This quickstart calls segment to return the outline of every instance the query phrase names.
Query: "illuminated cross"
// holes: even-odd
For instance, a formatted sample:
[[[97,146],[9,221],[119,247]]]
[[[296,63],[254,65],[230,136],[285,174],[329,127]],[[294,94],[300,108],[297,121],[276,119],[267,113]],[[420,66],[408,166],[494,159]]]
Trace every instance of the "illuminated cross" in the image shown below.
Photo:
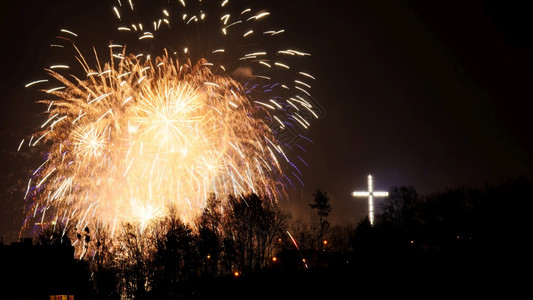
[[[374,191],[373,186],[373,180],[371,175],[368,175],[368,191],[358,191],[352,192],[352,196],[355,197],[368,197],[369,218],[371,226],[375,225],[374,224],[374,197],[388,197],[390,193],[386,192]]]

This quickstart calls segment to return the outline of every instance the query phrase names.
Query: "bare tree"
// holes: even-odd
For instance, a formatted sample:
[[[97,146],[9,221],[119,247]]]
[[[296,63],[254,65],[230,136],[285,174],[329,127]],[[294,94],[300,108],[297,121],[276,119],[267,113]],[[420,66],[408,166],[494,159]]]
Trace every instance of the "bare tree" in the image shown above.
[[[256,271],[265,267],[273,254],[275,245],[275,240],[283,235],[287,227],[287,215],[283,214],[275,204],[254,194],[251,194],[246,196],[237,198],[232,196],[229,197],[228,205],[230,210],[227,214],[225,220],[226,236],[230,237],[235,241],[234,246],[236,257],[236,263],[238,268],[245,272],[250,271]]]
[[[419,196],[414,187],[410,186],[394,186],[389,190],[389,195],[381,205],[382,212],[379,216],[382,222],[389,223],[397,227],[403,227],[407,226],[416,219],[417,210],[417,206],[419,203]]]
[[[141,230],[140,226],[128,223],[124,223],[118,238],[120,247],[117,249],[116,262],[116,270],[120,279],[118,284],[119,292],[123,297],[131,299],[136,298],[141,298],[146,295],[150,288],[149,275],[149,258],[151,249],[149,249],[151,240],[146,236],[147,232]]]
[[[114,238],[110,235],[109,227],[98,222],[93,230],[93,238],[89,247],[91,252],[93,253],[89,266],[92,273],[92,282],[95,295],[97,299],[118,299],[119,295],[117,290],[118,280],[115,270],[115,256],[116,252],[113,246],[113,242]]]

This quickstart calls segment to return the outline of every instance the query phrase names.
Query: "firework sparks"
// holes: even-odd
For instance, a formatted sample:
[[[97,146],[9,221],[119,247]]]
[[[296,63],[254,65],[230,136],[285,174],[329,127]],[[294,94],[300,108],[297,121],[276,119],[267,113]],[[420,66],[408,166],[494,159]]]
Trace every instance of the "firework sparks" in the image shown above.
[[[31,81],[26,87],[57,83],[43,90],[51,99],[39,101],[47,105],[47,119],[29,141],[28,146],[43,145],[47,151],[45,161],[36,169],[28,183],[26,194],[28,200],[26,226],[34,219],[66,223],[74,221],[79,229],[95,223],[108,224],[112,229],[124,222],[136,222],[144,226],[152,219],[164,216],[172,205],[184,221],[192,221],[200,213],[210,193],[243,195],[252,192],[276,201],[283,197],[286,183],[291,181],[282,170],[282,163],[287,162],[292,168],[296,168],[284,152],[269,124],[277,121],[283,130],[286,126],[310,126],[298,111],[312,111],[309,103],[298,94],[309,94],[311,74],[295,71],[283,57],[310,56],[304,52],[293,50],[266,51],[258,50],[235,55],[235,46],[221,45],[209,46],[207,51],[198,51],[199,45],[173,45],[185,49],[182,53],[169,51],[164,46],[159,54],[127,52],[128,42],[109,44],[110,58],[102,65],[96,54],[97,66],[92,68],[75,44],[76,56],[85,74],[78,76],[63,73],[73,70],[68,64],[55,64],[46,69],[50,78]],[[117,31],[143,44],[157,39],[160,32],[173,32],[173,28],[207,20],[210,16],[201,10],[196,13],[185,12],[186,2],[180,1],[175,13],[170,7],[161,9],[161,16],[152,22],[124,23],[132,18],[127,14],[138,7],[132,1],[111,7],[118,21]],[[283,29],[260,31],[250,26],[269,17],[270,12],[247,9],[238,14],[221,13],[222,17],[214,17],[219,27],[209,28],[225,37],[236,36],[246,40],[258,35],[269,37],[283,33]],[[292,85],[280,84],[283,71],[293,73]],[[81,36],[70,29],[60,29],[69,39]],[[228,1],[222,1],[218,7],[226,9]]]

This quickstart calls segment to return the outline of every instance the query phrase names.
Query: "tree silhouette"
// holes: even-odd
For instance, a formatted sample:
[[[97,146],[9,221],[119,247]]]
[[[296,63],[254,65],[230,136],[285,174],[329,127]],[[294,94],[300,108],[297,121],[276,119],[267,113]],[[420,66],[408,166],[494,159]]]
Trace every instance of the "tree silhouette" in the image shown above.
[[[93,227],[67,228],[61,223],[44,224],[35,241],[44,252],[71,247],[70,255],[78,258],[79,267],[89,271],[82,282],[93,284],[92,296],[98,299],[140,298],[173,299],[190,296],[189,291],[206,291],[205,286],[226,284],[229,276],[236,270],[245,276],[270,268],[275,268],[275,272],[266,272],[261,274],[282,274],[277,271],[298,270],[296,274],[304,274],[308,265],[316,264],[336,271],[361,274],[360,279],[380,277],[380,282],[405,284],[445,280],[444,274],[453,273],[454,282],[466,282],[472,278],[496,279],[496,270],[521,263],[517,254],[527,240],[518,230],[526,228],[515,213],[502,213],[503,204],[517,203],[520,209],[529,200],[533,180],[521,179],[498,185],[489,185],[483,188],[460,187],[421,197],[412,186],[395,186],[389,189],[389,196],[382,203],[373,227],[367,218],[357,224],[335,225],[330,228],[327,219],[331,210],[327,194],[318,188],[314,194],[314,201],[310,206],[317,217],[311,222],[297,220],[288,227],[289,215],[282,213],[278,204],[257,195],[231,196],[225,202],[211,194],[201,214],[195,222],[185,224],[173,209],[162,219],[155,220],[146,227],[130,224],[119,225],[112,236],[109,229],[98,224]],[[328,241],[327,247],[322,242],[326,234]],[[274,264],[271,259],[274,253],[278,259]],[[315,219],[320,219],[320,237],[318,223]],[[72,249],[69,238],[74,242]],[[79,224],[73,220],[69,224]]]
[[[229,209],[231,210],[226,216],[224,224],[226,237],[231,237],[234,241],[234,245],[227,241],[229,249],[234,246],[236,257],[236,266],[243,272],[257,271],[265,267],[270,258],[274,252],[275,240],[284,233],[287,227],[286,221],[287,217],[273,203],[254,194],[250,194],[242,197],[236,197],[230,196],[228,200]]]
[[[312,209],[316,209],[320,224],[320,230],[318,242],[318,247],[322,253],[324,245],[323,244],[323,239],[325,230],[329,225],[327,218],[332,209],[329,203],[329,198],[326,193],[317,188],[313,194],[314,200],[313,198],[314,203],[309,204]]]
[[[146,238],[147,232],[141,230],[140,226],[128,223],[124,223],[118,238],[120,246],[116,255],[116,266],[117,274],[120,279],[118,283],[119,293],[123,296],[130,299],[145,297],[148,291],[151,267],[150,269],[150,250],[149,250],[151,239]]]
[[[407,226],[415,217],[417,213],[416,210],[419,200],[419,196],[414,187],[410,186],[393,186],[389,191],[389,195],[381,204],[382,213],[380,215],[382,222],[388,222],[400,227]]]
[[[117,289],[118,283],[118,279],[116,275],[116,269],[114,257],[115,256],[115,252],[112,247],[113,238],[110,235],[108,227],[101,224],[96,224],[94,231],[93,229],[94,237],[92,240],[92,248],[94,254],[90,263],[90,269],[93,274],[92,281],[95,298],[100,299],[119,299],[119,295]]]
[[[153,272],[152,283],[153,293],[161,297],[175,297],[180,283],[186,282],[196,278],[198,274],[198,252],[196,248],[195,239],[192,229],[176,216],[172,208],[166,218],[153,225],[153,235],[155,246],[152,256],[151,267]]]
[[[421,208],[422,202],[421,198],[416,191],[414,187],[410,186],[394,186],[389,189],[389,195],[380,205],[382,212],[378,217],[382,231],[386,228],[391,238],[398,239],[398,242],[403,243],[417,238],[419,235],[421,216]]]
[[[218,276],[220,271],[220,265],[222,246],[220,226],[222,222],[222,210],[223,210],[221,202],[214,194],[211,194],[208,199],[198,222],[198,248],[200,259],[202,263],[202,277],[212,278]]]

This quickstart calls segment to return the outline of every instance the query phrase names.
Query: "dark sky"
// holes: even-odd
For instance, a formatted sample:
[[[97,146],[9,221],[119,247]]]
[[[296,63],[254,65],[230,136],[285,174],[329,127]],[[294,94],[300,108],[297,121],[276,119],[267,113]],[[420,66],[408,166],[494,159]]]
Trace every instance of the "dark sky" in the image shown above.
[[[289,38],[312,55],[306,67],[317,79],[313,84],[312,95],[326,113],[324,117],[313,124],[307,135],[313,142],[302,142],[306,151],[304,157],[309,166],[302,170],[305,187],[292,191],[292,197],[284,204],[293,209],[294,215],[305,219],[309,217],[313,189],[319,187],[328,193],[333,208],[330,219],[333,223],[356,222],[366,215],[366,200],[350,198],[351,191],[366,189],[366,175],[374,175],[376,189],[386,190],[395,185],[412,185],[423,195],[462,185],[478,186],[520,176],[533,176],[531,121],[533,88],[531,19],[523,1],[410,1],[404,0],[370,1],[266,1],[264,5],[285,27]],[[43,66],[49,63],[46,50],[50,39],[65,20],[76,23],[76,16],[101,12],[108,14],[111,6],[106,2],[63,1],[4,1],[0,10],[1,55],[0,92],[0,136],[2,159],[0,170],[2,194],[0,209],[0,235],[8,236],[20,226],[19,210],[22,199],[16,198],[10,183],[26,184],[25,167],[34,168],[26,158],[14,153],[20,140],[38,125],[34,118],[42,108],[32,103],[38,98],[24,89],[24,84],[39,76]]]
[[[370,172],[374,177],[376,189],[386,190],[393,185],[412,185],[423,195],[462,185],[480,186],[523,175],[531,176],[533,168],[531,157],[533,152],[531,112],[533,107],[531,18],[527,16],[525,7],[517,1],[492,3],[483,1],[332,1],[325,5],[320,3],[306,4],[309,15],[301,30],[310,29],[306,37],[313,54],[313,62],[318,80],[313,95],[327,112],[326,116],[315,124],[310,133],[314,143],[307,148],[309,167],[306,171],[304,199],[309,202],[313,188],[319,187],[328,193],[332,201],[332,217],[341,222],[357,221],[366,214],[366,201],[350,198],[350,191],[366,189],[366,177]]]

